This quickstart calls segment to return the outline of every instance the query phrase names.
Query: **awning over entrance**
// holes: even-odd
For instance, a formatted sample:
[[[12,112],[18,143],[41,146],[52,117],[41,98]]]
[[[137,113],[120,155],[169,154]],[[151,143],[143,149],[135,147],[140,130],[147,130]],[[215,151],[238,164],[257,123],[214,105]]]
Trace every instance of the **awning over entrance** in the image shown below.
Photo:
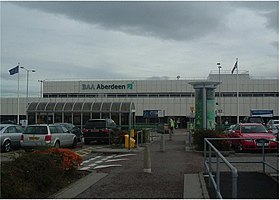
[[[33,102],[31,103],[30,103],[27,109],[27,113],[36,112],[111,112],[126,113],[133,112],[135,109],[135,104],[132,102]]]

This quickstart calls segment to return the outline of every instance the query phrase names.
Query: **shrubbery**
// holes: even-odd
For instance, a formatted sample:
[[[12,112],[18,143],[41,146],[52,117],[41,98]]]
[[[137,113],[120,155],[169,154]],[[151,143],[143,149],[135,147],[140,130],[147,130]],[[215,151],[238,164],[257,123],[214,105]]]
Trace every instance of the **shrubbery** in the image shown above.
[[[68,149],[60,149],[50,148],[50,149],[35,151],[35,152],[23,154],[23,155],[13,161],[1,163],[1,198],[45,198],[52,194],[56,192],[74,179],[81,175],[75,169],[82,163],[82,158],[72,151]]]
[[[227,136],[220,130],[210,130],[200,129],[195,131],[193,135],[193,141],[196,150],[203,151],[204,149],[204,138],[226,138]],[[216,148],[221,151],[226,151],[230,150],[230,142],[227,140],[215,140],[217,141],[211,140],[211,142],[215,147]]]

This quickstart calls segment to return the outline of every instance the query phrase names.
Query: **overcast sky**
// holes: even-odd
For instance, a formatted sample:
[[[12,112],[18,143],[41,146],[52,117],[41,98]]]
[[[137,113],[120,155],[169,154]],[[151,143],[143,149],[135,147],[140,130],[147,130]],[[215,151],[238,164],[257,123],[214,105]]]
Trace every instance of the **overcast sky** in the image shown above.
[[[278,48],[279,30],[279,6],[277,1],[253,2],[187,2],[94,2],[5,2],[1,1],[1,96],[17,96],[17,75],[9,76],[9,69],[13,68],[19,62],[21,66],[37,71],[29,74],[29,86],[30,96],[39,96],[40,90],[40,84],[37,80],[54,79],[147,79],[153,77],[175,79],[179,74],[182,78],[191,77],[207,77],[212,70],[217,70],[217,62],[220,62],[223,70],[231,70],[237,57],[239,61],[239,70],[248,70],[251,76],[279,76],[279,52]],[[20,69],[20,90],[23,97],[26,93],[26,71]]]

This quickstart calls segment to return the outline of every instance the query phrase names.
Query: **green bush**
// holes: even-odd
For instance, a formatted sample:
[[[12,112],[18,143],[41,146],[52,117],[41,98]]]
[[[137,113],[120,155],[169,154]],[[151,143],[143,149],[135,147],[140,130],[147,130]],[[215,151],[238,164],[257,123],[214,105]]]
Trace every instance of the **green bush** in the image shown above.
[[[197,129],[199,130],[195,130],[193,136],[193,141],[196,150],[203,151],[204,149],[204,138],[226,138],[226,135],[220,130],[213,130]],[[211,143],[220,151],[226,151],[230,150],[230,142],[226,140],[219,140],[213,141],[212,139]]]
[[[50,195],[56,192],[74,180],[81,177],[77,170],[66,170],[63,164],[65,161],[65,157],[61,156],[62,154],[50,154],[34,152],[35,153],[26,153],[21,156],[13,161],[5,162],[1,162],[1,198],[46,198]]]

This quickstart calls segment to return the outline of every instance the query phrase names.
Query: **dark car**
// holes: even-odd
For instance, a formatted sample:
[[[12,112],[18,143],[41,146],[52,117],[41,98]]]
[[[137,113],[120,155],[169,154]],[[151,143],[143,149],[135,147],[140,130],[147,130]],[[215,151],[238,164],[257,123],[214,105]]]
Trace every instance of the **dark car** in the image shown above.
[[[86,123],[84,128],[83,131],[84,142],[85,144],[89,144],[92,141],[102,142],[101,141],[110,143],[110,136],[111,138],[113,134],[114,136],[114,131],[116,128],[116,123],[111,119],[89,119]]]
[[[70,132],[76,135],[77,138],[79,142],[82,140],[82,132],[80,128],[70,123],[55,123],[58,124],[64,127]]]
[[[244,117],[244,120],[243,118],[242,123],[260,123],[264,125],[265,125],[263,118],[259,116],[246,116],[248,117]]]

